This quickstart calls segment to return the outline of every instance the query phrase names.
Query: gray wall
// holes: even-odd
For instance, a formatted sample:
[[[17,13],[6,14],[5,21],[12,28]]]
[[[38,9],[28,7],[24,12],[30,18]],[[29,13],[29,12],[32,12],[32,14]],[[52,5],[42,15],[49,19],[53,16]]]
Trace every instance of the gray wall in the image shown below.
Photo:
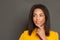
[[[0,40],[18,40],[18,39],[20,35],[26,28],[27,27],[26,24],[28,20],[28,17],[30,9],[32,5],[38,3],[36,4],[40,3],[46,5],[49,10],[50,14],[51,22],[51,29],[55,30],[56,31],[60,34],[60,30],[59,32],[60,28],[60,0],[0,0]]]

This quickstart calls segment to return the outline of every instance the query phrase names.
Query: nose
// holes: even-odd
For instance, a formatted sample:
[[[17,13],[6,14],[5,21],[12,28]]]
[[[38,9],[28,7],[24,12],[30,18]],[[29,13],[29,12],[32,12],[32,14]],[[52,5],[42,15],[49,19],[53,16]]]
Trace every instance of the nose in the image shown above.
[[[39,20],[40,19],[38,15],[36,18],[36,20]]]

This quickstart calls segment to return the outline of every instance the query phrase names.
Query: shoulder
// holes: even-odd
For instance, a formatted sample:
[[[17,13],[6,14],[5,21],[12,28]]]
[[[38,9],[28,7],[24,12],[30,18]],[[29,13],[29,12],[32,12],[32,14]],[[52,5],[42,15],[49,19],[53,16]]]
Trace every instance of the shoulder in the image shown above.
[[[58,32],[51,30],[50,29],[50,33],[54,34],[58,34]]]
[[[23,30],[25,31],[21,34],[28,34],[28,30]]]
[[[50,35],[54,36],[58,36],[58,32],[51,30],[50,33]]]
[[[21,35],[22,36],[27,36],[28,34],[28,30],[24,30]]]
[[[22,31],[24,32],[20,35],[19,40],[25,40],[28,35],[28,30],[24,30],[26,31]]]

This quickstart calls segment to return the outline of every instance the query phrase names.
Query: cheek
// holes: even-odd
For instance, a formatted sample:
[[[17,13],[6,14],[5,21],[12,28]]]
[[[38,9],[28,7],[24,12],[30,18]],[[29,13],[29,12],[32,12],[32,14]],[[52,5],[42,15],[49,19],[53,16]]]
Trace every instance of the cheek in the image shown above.
[[[36,20],[35,16],[34,18],[33,16],[33,22],[37,21]]]
[[[41,23],[40,22],[41,25],[45,23],[45,17],[40,17],[39,20]],[[39,21],[35,18],[37,17],[33,17],[33,21],[36,25],[36,21]]]
[[[39,20],[44,22],[45,21],[45,17],[40,17]],[[33,16],[33,21],[37,21],[35,16],[34,18]]]
[[[45,18],[41,18],[42,25],[43,24],[45,23]]]
[[[36,20],[37,21],[35,16],[34,18],[33,16],[33,20],[34,24],[36,24]]]

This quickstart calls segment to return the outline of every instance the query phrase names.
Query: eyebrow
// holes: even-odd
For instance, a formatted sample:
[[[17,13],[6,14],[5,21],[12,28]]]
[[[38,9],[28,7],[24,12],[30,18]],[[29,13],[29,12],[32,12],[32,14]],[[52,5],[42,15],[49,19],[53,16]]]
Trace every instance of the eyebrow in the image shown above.
[[[35,13],[33,13],[33,15],[38,15]],[[43,14],[43,15],[45,14],[41,13],[39,14]]]

